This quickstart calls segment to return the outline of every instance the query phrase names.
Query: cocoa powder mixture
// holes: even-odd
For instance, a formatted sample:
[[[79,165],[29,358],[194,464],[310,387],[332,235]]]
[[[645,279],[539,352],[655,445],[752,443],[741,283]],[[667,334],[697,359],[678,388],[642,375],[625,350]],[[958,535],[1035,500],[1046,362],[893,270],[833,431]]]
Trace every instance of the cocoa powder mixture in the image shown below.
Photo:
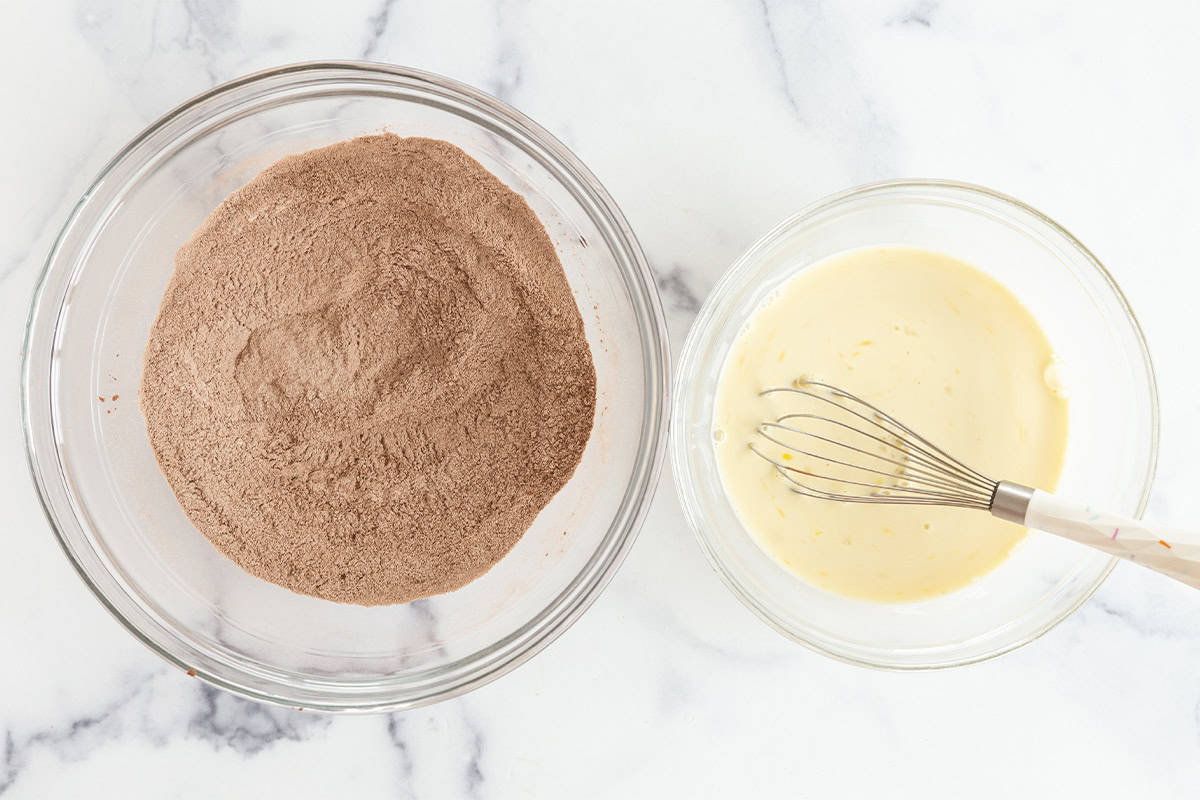
[[[523,199],[457,147],[443,141],[386,135],[360,138],[283,159],[226,199],[180,250],[147,346],[140,400],[158,464],[191,521],[225,554],[248,572],[302,594],[363,605],[400,603],[458,588],[480,576],[507,553],[575,470],[590,435],[595,405],[595,372],[579,312],[547,232]]]

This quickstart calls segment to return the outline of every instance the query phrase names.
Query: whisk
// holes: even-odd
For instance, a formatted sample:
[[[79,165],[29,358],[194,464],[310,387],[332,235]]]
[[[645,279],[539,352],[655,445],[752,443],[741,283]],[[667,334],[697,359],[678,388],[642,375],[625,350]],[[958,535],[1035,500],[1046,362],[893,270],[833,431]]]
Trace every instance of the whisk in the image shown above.
[[[758,426],[759,440],[749,445],[756,454],[771,463],[797,494],[818,499],[851,503],[949,506],[986,511],[999,518],[1064,537],[1137,563],[1200,589],[1200,534],[1185,532],[1103,512],[1018,483],[992,479],[954,457],[879,408],[842,389],[819,381],[799,380],[793,386],[768,388],[762,396],[787,395],[815,410],[791,412]]]

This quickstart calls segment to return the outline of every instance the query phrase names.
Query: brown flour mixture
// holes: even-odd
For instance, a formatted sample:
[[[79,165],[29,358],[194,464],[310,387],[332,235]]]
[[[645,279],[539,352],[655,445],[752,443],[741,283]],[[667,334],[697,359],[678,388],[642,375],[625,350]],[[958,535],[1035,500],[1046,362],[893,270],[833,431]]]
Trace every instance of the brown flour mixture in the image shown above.
[[[387,135],[364,137],[281,160],[225,200],[180,251],[145,353],[141,403],[159,466],[190,519],[224,554],[255,575],[306,595],[365,605],[399,603],[456,589],[481,575],[506,554],[575,470],[590,434],[595,404],[595,372],[578,310],[548,234],[523,199],[458,148],[443,141]]]

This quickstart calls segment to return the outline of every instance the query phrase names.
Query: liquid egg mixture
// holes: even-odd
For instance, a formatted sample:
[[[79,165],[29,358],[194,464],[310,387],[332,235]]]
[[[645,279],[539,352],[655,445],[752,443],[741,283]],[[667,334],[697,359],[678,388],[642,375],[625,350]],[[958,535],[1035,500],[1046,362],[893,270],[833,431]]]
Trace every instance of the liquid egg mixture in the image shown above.
[[[873,403],[945,451],[988,476],[1054,491],[1062,466],[1067,442],[1067,404],[1050,344],[1034,317],[1008,289],[976,268],[944,254],[910,247],[873,247],[841,253],[802,271],[775,291],[752,316],[732,346],[719,380],[714,415],[714,443],[724,488],[743,525],[766,552],[803,580],[837,594],[872,601],[908,603],[956,590],[1002,563],[1027,530],[974,509],[846,503],[801,496],[776,468],[751,450],[751,444],[776,459],[785,452],[756,433],[760,424],[800,410],[793,392],[761,396],[762,390],[808,380],[834,385]]]

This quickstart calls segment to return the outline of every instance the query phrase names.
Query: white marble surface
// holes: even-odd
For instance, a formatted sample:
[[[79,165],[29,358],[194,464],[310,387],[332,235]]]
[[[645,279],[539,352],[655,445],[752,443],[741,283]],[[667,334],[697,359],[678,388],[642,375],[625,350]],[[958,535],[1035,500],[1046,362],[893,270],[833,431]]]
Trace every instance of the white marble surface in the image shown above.
[[[850,0],[430,2],[395,0],[47,0],[7,4],[0,34],[0,344],[0,364],[10,380],[0,392],[0,500],[0,796],[16,798],[334,796],[437,798],[596,797],[1196,797],[1200,791],[1200,594],[1122,565],[1092,601],[1062,626],[1020,651],[978,666],[927,674],[883,674],[838,664],[789,643],[756,621],[717,581],[681,520],[668,473],[632,556],[603,596],[568,633],[515,673],[460,700],[390,717],[335,718],[256,705],[215,691],[165,665],[123,631],[85,590],[52,540],[27,475],[18,419],[17,365],[28,298],[50,240],[90,178],[122,143],[171,106],[221,81],[270,65],[307,59],[370,58],[438,71],[489,90],[536,118],[576,151],[621,202],[658,275],[677,348],[699,302],[728,263],[758,235],[803,204],[850,184],[896,176],[941,176],[983,183],[1019,196],[1063,221],[1108,264],[1139,312],[1157,362],[1163,399],[1163,448],[1151,515],[1184,526],[1200,518],[1195,328],[1200,114],[1194,78],[1200,73],[1199,12],[1192,2]]]

